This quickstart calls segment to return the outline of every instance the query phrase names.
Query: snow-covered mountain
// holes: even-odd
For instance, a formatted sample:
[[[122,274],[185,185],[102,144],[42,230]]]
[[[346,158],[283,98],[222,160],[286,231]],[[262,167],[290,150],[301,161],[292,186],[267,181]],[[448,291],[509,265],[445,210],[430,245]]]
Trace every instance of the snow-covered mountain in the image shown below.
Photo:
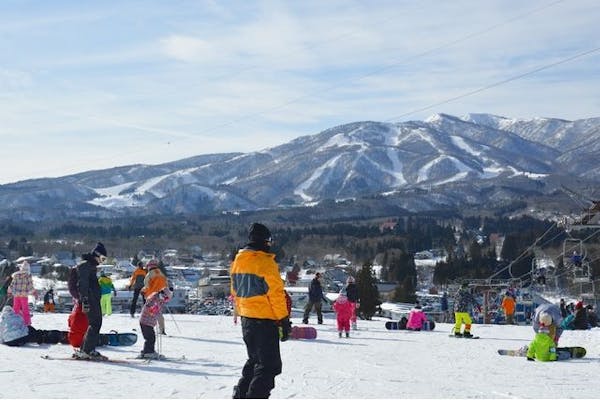
[[[475,204],[501,205],[523,196],[547,195],[555,192],[562,179],[575,179],[591,183],[598,181],[600,165],[600,118],[571,121],[552,119],[517,120],[486,114],[471,114],[462,118],[438,113],[426,120],[399,123],[357,122],[328,129],[315,135],[300,137],[286,144],[257,152],[204,155],[159,165],[134,165],[81,173],[59,178],[30,180],[0,186],[0,217],[38,219],[75,216],[101,216],[189,213],[207,214],[227,210],[249,210],[313,204],[328,199],[352,199],[376,196],[391,198],[408,210],[423,210],[444,207],[463,207]]]

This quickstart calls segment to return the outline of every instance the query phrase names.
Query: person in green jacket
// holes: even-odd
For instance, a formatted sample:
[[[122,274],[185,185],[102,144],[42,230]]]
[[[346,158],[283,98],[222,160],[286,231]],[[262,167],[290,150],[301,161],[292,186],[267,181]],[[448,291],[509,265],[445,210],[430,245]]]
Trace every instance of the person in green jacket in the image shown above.
[[[97,280],[100,286],[101,294],[101,298],[100,303],[103,316],[108,316],[112,314],[112,292],[116,298],[117,293],[112,281],[111,278],[106,275],[105,272],[101,272],[101,277]]]
[[[551,315],[545,312],[542,312],[539,317],[539,329],[531,343],[529,344],[527,352],[527,359],[530,361],[538,360],[539,361],[555,361],[558,359],[557,354],[556,344],[550,334],[549,328],[552,323],[552,319]]]

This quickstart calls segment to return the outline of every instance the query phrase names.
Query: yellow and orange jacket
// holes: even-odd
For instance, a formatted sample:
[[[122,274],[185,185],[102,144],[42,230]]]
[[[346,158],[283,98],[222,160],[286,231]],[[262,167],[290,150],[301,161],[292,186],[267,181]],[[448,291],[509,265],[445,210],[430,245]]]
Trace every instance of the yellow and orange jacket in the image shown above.
[[[158,268],[154,268],[149,271],[146,275],[144,282],[144,286],[141,291],[147,299],[153,294],[169,286],[168,285],[167,279],[163,273]]]
[[[245,248],[239,250],[231,266],[231,292],[235,300],[235,308],[238,314],[243,317],[259,319],[280,320],[289,316],[283,282],[280,276],[278,266],[274,259],[276,255],[264,251]]]

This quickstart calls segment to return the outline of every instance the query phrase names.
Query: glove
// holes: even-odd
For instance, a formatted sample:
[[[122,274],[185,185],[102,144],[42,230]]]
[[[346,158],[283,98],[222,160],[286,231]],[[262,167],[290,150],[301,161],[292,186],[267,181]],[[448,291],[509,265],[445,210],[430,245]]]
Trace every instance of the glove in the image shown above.
[[[280,340],[283,342],[287,341],[291,332],[291,324],[288,316],[285,318],[279,321],[279,332]]]
[[[527,361],[535,361],[535,359],[530,357],[527,357]]]
[[[86,296],[81,299],[82,307],[82,311],[87,314],[90,311],[89,302]]]

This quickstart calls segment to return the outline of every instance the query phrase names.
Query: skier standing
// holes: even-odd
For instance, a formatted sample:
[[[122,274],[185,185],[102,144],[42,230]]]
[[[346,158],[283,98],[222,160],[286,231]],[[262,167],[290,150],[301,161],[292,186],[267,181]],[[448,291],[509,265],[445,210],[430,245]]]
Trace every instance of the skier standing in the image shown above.
[[[100,302],[100,288],[97,277],[97,266],[106,260],[107,253],[103,244],[99,242],[91,252],[82,255],[83,261],[76,267],[78,272],[78,287],[79,303],[81,303],[82,310],[87,316],[89,324],[81,346],[80,350],[75,352],[74,357],[81,359],[96,359],[103,360],[107,358],[96,351],[96,346],[98,345],[102,323],[102,314]]]
[[[134,317],[137,305],[137,301],[140,294],[141,290],[144,286],[144,280],[147,273],[144,267],[144,263],[142,261],[138,261],[137,266],[132,275],[128,286],[128,290],[133,290],[133,296],[130,308],[130,314],[132,318]],[[142,293],[142,304],[145,303],[145,298]]]
[[[143,349],[139,358],[156,359],[162,358],[155,350],[156,337],[154,329],[158,321],[158,316],[161,315],[161,310],[164,304],[170,300],[171,294],[167,287],[163,287],[162,289],[154,293],[148,297],[146,302],[142,308],[140,315],[140,327],[145,341]]]
[[[322,307],[322,302],[325,298],[323,294],[322,288],[320,280],[321,276],[321,273],[317,272],[311,282],[309,286],[309,300],[305,307],[303,318],[303,323],[308,325],[308,320],[311,310],[314,308],[317,314],[317,318],[318,324],[323,324]]]

